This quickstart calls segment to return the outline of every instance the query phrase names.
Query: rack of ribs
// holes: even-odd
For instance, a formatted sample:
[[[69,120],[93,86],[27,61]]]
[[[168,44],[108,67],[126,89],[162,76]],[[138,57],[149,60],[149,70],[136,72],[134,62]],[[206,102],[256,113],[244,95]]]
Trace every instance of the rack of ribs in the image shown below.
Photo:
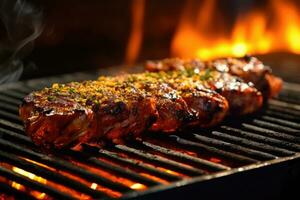
[[[125,139],[141,137],[145,131],[155,132],[159,131],[167,134],[188,127],[210,127],[220,123],[226,115],[238,116],[252,113],[258,110],[262,105],[264,91],[258,91],[251,82],[243,81],[243,77],[239,77],[235,74],[223,71],[213,67],[195,67],[196,65],[187,65],[185,60],[180,69],[178,67],[166,68],[165,60],[159,62],[155,61],[147,64],[147,68],[154,72],[148,72],[110,77],[100,77],[95,81],[73,82],[66,84],[54,84],[49,88],[34,92],[25,97],[23,103],[20,107],[20,115],[24,123],[27,133],[37,145],[47,149],[78,146],[82,143],[89,143],[93,145],[100,145],[108,142],[123,143]],[[177,59],[170,59],[166,62],[172,61],[178,62]]]

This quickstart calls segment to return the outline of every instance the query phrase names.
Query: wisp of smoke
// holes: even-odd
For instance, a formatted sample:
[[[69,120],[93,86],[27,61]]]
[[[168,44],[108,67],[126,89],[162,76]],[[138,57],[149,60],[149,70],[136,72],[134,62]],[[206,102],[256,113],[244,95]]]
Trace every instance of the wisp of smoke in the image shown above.
[[[5,29],[5,37],[0,39],[0,84],[8,82],[12,82],[18,80],[21,75],[23,71],[24,66],[21,59],[31,51],[33,45],[33,41],[41,34],[42,30],[42,13],[40,9],[36,8],[33,4],[28,1],[24,0],[0,0],[0,18],[2,22]]]

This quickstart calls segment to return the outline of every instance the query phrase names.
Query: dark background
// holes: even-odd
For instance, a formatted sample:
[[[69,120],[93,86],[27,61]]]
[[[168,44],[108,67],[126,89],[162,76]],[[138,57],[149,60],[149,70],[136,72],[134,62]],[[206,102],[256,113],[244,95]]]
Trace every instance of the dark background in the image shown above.
[[[45,0],[41,1],[27,1],[33,4],[35,8],[41,11],[42,15],[41,20],[43,29],[41,34],[34,42],[34,46],[30,45],[25,52],[24,60],[25,66],[21,79],[26,79],[46,76],[77,71],[96,69],[103,68],[113,65],[120,65],[127,64],[125,61],[126,49],[132,24],[131,13],[133,0],[112,0],[108,1],[90,0]],[[143,36],[139,54],[135,62],[140,63],[147,59],[157,59],[172,56],[170,53],[170,44],[177,26],[184,7],[187,1],[182,0],[145,0],[144,24],[143,29]],[[285,53],[277,53],[259,57],[268,64],[272,65],[274,72],[293,82],[299,82],[298,66],[300,62],[299,56]],[[249,0],[240,1],[236,0],[230,0],[226,1],[217,1],[222,15],[228,19],[228,28],[233,23],[239,13],[243,12],[247,12],[252,9],[266,6],[269,1]],[[0,31],[3,33],[0,36],[5,37],[5,31]]]
[[[43,8],[44,18],[44,30],[40,36],[35,42],[35,47],[31,54],[26,59],[34,62],[37,68],[32,74],[32,70],[26,70],[22,78],[28,78],[34,76],[41,76],[74,71],[102,68],[106,66],[124,64],[127,44],[131,28],[131,0],[112,0],[108,1],[86,0],[49,0],[38,4]],[[145,1],[145,9],[144,30],[140,53],[136,62],[146,59],[161,58],[169,56],[170,43],[178,21],[184,1],[175,0],[166,0],[162,1]]]

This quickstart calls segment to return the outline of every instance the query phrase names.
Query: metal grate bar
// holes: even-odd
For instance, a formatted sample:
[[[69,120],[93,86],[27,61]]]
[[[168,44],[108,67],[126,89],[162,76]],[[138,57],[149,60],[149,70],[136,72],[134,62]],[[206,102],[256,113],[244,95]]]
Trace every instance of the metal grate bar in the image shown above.
[[[1,119],[0,117],[0,126],[2,126],[11,130],[13,130],[19,133],[24,134],[24,127],[22,125],[11,122],[4,119]]]
[[[280,124],[282,125],[291,127],[295,129],[299,129],[300,131],[300,125],[297,123],[286,120],[276,118],[267,116],[262,116],[261,118],[268,121]]]
[[[246,123],[242,123],[242,126],[248,130],[249,130],[261,133],[266,135],[269,136],[273,137],[278,138],[292,142],[300,142],[300,137],[296,137],[291,135],[279,132],[264,128],[263,128],[253,125]]]
[[[300,102],[299,97],[299,93],[291,92],[292,91],[287,91],[283,90],[279,95],[277,98],[277,99],[287,101],[285,102],[294,103],[298,103]]]
[[[32,163],[22,159],[18,158],[14,155],[6,152],[0,151],[0,158],[4,161],[14,166],[18,167],[42,177],[47,179],[48,180],[55,182],[59,184],[63,183],[63,184],[73,188],[73,189],[87,194],[95,198],[98,198],[106,196],[108,196],[99,191],[91,189],[91,188],[79,182],[64,176],[54,171],[54,172],[43,167],[36,165],[32,164]]]
[[[289,103],[285,102],[285,101],[270,99],[269,102],[269,104],[278,106],[291,109],[294,110],[300,111],[300,105]]]
[[[7,90],[5,91],[0,91],[2,92],[0,93],[4,95],[12,98],[22,100],[20,99],[24,98],[24,94],[11,90]]]
[[[7,169],[0,166],[0,175],[16,182],[20,184],[22,184],[28,186],[33,189],[36,190],[45,192],[51,196],[58,199],[66,199],[70,200],[74,199],[73,197],[61,191],[59,191],[47,185],[42,184],[19,174]]]
[[[69,155],[72,155],[72,158],[75,158],[80,161],[100,168],[112,173],[116,174],[114,175],[119,175],[125,178],[150,186],[159,185],[160,183],[151,179],[145,178],[147,177],[142,176],[135,172],[131,170],[127,169],[114,165],[100,161],[96,158],[88,155],[87,154],[76,151],[68,150],[64,150],[64,154],[65,153]]]
[[[19,141],[23,144],[24,144],[28,145],[33,146],[33,144],[30,138],[24,135],[19,134],[12,131],[6,129],[0,128],[0,138],[2,138],[11,140],[13,139],[15,143],[15,141]]]
[[[16,106],[11,105],[4,102],[0,102],[0,108],[3,110],[5,110],[12,113],[18,114],[18,107]]]
[[[293,115],[287,114],[283,112],[278,111],[274,111],[270,109],[268,110],[265,111],[265,112],[268,116],[275,117],[279,117],[279,118],[287,120],[296,122],[300,122],[300,117],[295,116]]]
[[[3,148],[6,150],[11,150],[12,152],[20,154],[20,155],[30,159],[35,159],[35,161],[45,164],[58,169],[65,170],[83,178],[87,180],[95,182],[99,184],[110,188],[117,191],[122,192],[130,191],[131,189],[122,184],[118,183],[97,175],[88,171],[78,167],[66,161],[54,157],[50,157],[44,154],[39,153],[32,151],[28,149],[25,149],[20,146],[14,144],[5,140],[1,139],[0,140],[0,149]]]
[[[165,180],[170,181],[174,181],[181,180],[181,177],[178,176],[173,174],[167,173],[164,172],[154,167],[147,165],[140,161],[135,160],[130,158],[124,158],[120,157],[117,153],[111,152],[104,149],[98,149],[98,151],[99,155],[103,156],[116,162],[125,165],[123,164],[128,165],[132,168],[143,171],[150,174],[158,177]]]
[[[141,143],[153,150],[158,151],[166,155],[171,156],[177,158],[181,160],[185,160],[189,162],[190,163],[196,164],[197,166],[213,171],[228,170],[232,169],[231,168],[224,165],[215,163],[199,158],[188,155],[171,149],[165,148],[161,146],[156,145],[152,143],[144,141]]]
[[[21,120],[18,115],[14,114],[11,113],[3,110],[0,110],[0,115],[3,119],[4,118],[8,120],[11,120],[20,124],[22,123]]]
[[[0,100],[1,102],[5,102],[11,105],[17,106],[18,107],[21,103],[21,101],[14,98],[8,97],[9,96],[5,96],[1,94],[0,95]]]
[[[220,140],[207,137],[202,135],[194,134],[193,134],[195,138],[203,143],[210,145],[212,145],[218,147],[227,151],[236,152],[238,152],[242,154],[250,157],[256,159],[263,160],[267,160],[274,159],[278,156],[272,155],[273,154],[263,152],[249,148],[238,145]]]
[[[253,141],[252,140],[239,137],[235,136],[222,132],[216,131],[212,131],[212,135],[216,136],[219,138],[233,142],[237,144],[238,144],[251,147],[257,149],[259,149],[263,151],[268,152],[274,155],[281,156],[289,156],[294,154],[295,152],[281,148],[272,146],[267,144]]]
[[[247,164],[258,162],[258,160],[245,156],[240,155],[235,153],[225,151],[212,146],[206,145],[198,142],[192,141],[185,139],[178,137],[180,136],[175,135],[171,135],[170,137],[175,139],[177,143],[178,143],[185,146],[195,148],[199,148],[203,150],[203,149],[207,151],[223,157],[240,162]]]
[[[255,119],[251,122],[254,124],[261,127],[273,129],[272,130],[282,131],[286,133],[290,133],[297,134],[297,132],[299,137],[300,131],[296,129],[292,128],[282,125],[275,124],[271,122],[261,120],[257,119]]]
[[[221,128],[229,132],[231,133],[229,134],[237,134],[243,137],[248,138],[261,142],[266,143],[280,147],[290,149],[288,150],[300,151],[300,145],[291,142],[285,141],[284,141],[267,136],[261,135],[254,133],[246,131],[239,129],[226,126],[221,126]]]
[[[270,110],[272,110],[276,112],[285,113],[296,117],[300,117],[300,111],[291,109],[289,108],[278,106],[274,105],[270,105],[268,106]]]
[[[208,173],[200,169],[195,168],[191,166],[187,166],[182,164],[178,162],[173,161],[157,155],[151,154],[141,150],[133,148],[123,145],[116,145],[115,148],[116,148],[123,151],[124,152],[136,155],[146,160],[147,161],[152,161],[152,162],[160,164],[160,166],[165,167],[169,169],[183,173],[190,176],[202,175]]]

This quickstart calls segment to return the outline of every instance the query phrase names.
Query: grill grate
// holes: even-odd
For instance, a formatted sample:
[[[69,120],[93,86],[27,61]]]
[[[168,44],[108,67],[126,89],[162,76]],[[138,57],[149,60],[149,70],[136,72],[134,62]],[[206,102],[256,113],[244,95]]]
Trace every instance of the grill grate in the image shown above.
[[[127,198],[139,197],[145,194],[186,184],[191,184],[197,180],[207,179],[241,171],[287,160],[299,158],[300,146],[300,91],[299,86],[292,84],[286,84],[284,89],[277,99],[270,100],[269,105],[258,115],[236,121],[229,119],[220,126],[210,130],[190,130],[188,134],[179,134],[167,135],[159,134],[147,136],[143,141],[133,141],[125,145],[116,145],[102,149],[84,144],[81,152],[70,150],[58,151],[48,155],[40,151],[25,134],[22,124],[18,116],[18,106],[25,95],[34,90],[38,90],[55,82],[68,82],[74,80],[94,79],[98,74],[92,73],[78,73],[70,75],[59,76],[51,78],[34,80],[1,86],[0,91],[0,192],[0,200],[2,195],[13,196],[17,198],[23,197],[29,199],[45,199],[49,198],[60,199],[81,199],[120,197]]]

